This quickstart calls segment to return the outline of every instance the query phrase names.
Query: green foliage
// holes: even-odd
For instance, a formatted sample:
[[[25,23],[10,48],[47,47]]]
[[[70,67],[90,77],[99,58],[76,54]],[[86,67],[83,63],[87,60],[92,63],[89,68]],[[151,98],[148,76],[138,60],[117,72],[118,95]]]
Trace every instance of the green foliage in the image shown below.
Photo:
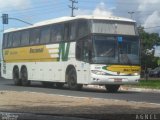
[[[154,52],[150,53],[147,53],[147,49],[148,50],[154,49],[152,48],[156,45],[159,45],[160,43],[160,38],[158,33],[148,33],[144,31],[142,27],[139,27],[139,34],[141,42],[141,65],[143,70],[149,68],[154,68],[158,66],[158,63],[157,65],[158,58],[154,57]]]
[[[146,80],[148,81],[144,80],[141,80],[139,84],[137,84],[137,87],[147,88],[160,89],[160,80]]]
[[[138,84],[132,85],[126,85],[129,87],[144,88],[151,89],[160,89],[160,79],[154,80],[155,79],[151,80],[140,80]]]

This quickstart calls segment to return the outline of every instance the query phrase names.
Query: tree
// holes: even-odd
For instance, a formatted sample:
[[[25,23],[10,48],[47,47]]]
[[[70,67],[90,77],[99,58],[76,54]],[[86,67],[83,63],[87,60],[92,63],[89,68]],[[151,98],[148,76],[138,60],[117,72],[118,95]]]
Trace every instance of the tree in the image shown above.
[[[154,57],[154,47],[155,45],[159,45],[160,43],[160,38],[158,33],[149,33],[145,32],[143,28],[141,27],[139,27],[139,34],[141,42],[141,65],[143,70],[146,70],[148,68],[154,68],[158,66],[157,62],[159,58]],[[151,52],[148,52],[149,51]]]

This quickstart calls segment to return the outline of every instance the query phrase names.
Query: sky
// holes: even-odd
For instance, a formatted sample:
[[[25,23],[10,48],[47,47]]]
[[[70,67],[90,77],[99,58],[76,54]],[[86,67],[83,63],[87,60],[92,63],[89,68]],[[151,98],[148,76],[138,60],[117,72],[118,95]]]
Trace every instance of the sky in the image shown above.
[[[156,32],[160,34],[160,27],[156,27],[160,25],[160,0],[76,0],[79,2],[74,6],[78,7],[78,10],[75,10],[75,15],[92,15],[113,16],[117,16],[131,18],[137,21],[137,24],[143,26],[148,33]],[[0,14],[6,13],[9,14],[10,19],[11,18],[17,18],[28,22],[33,24],[37,22],[49,19],[51,19],[64,16],[70,16],[71,14],[71,9],[67,6],[71,4],[71,0],[0,0]],[[9,20],[9,24],[5,25],[5,29],[21,27],[28,26],[27,24],[17,21],[13,20]],[[0,26],[0,32],[3,28],[3,26],[1,23]],[[131,17],[131,15],[127,12],[134,12]]]

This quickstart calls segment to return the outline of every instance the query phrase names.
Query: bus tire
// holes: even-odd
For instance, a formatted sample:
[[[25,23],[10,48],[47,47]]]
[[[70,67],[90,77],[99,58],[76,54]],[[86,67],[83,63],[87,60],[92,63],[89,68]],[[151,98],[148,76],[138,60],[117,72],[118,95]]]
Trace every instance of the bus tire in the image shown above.
[[[113,91],[113,93],[118,91],[118,90],[120,86],[121,85],[105,85],[105,87],[107,91],[107,92],[112,93]]]
[[[13,80],[15,85],[20,86],[22,85],[21,80],[19,77],[19,71],[18,67],[15,67],[13,70]]]
[[[22,85],[25,86],[29,86],[30,85],[30,81],[28,79],[28,75],[27,68],[26,67],[22,67],[21,72],[21,77]]]
[[[54,83],[53,82],[49,82],[43,81],[45,82],[42,82],[43,87],[49,88],[53,87]]]
[[[62,88],[64,85],[64,83],[55,83],[55,86],[58,88]]]
[[[77,77],[76,72],[74,68],[70,69],[70,71],[68,73],[68,82],[67,80],[69,88],[72,90],[81,90],[83,86],[82,84],[77,84]]]

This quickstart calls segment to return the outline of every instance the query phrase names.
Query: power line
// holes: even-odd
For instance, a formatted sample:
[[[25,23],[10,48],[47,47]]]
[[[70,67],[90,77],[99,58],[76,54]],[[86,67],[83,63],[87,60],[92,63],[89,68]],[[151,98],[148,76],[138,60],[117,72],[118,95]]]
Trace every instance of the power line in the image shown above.
[[[34,14],[41,13],[41,16],[44,12],[45,11],[52,12],[62,9],[60,8],[64,8],[64,6],[60,6],[62,7],[55,7],[54,9],[45,7],[42,9],[42,11],[38,9],[34,9],[34,10],[29,9],[28,11],[23,11],[25,12],[20,11],[16,13],[10,13],[13,15],[24,15],[29,13],[33,13],[34,11]]]
[[[74,17],[74,10],[78,10],[78,7],[75,7],[74,4],[79,2],[74,0],[73,0],[69,0],[72,2],[72,6],[69,5],[69,8],[71,8],[71,17]]]
[[[44,18],[44,16],[42,16],[42,14],[40,13],[35,15],[35,14],[30,14],[29,16],[32,16],[30,19],[31,19],[31,20],[33,23],[36,23],[37,22],[37,20],[35,21],[35,18],[37,18],[37,17],[40,19],[40,18]],[[50,16],[54,14],[55,15],[56,12],[55,11],[50,11],[50,12],[49,11],[46,11],[44,12],[45,14],[50,15]],[[62,13],[62,12],[65,12],[67,10],[63,8],[58,13]],[[16,24],[11,26],[14,27],[17,26]],[[28,17],[25,15],[25,17]],[[39,22],[40,20],[38,20]],[[24,19],[23,17],[21,16]],[[20,26],[18,25],[18,26]],[[34,21],[33,21],[34,20]]]
[[[34,7],[26,8],[27,9],[16,10],[12,11],[14,10],[3,11],[3,12],[8,13],[8,12],[13,14],[18,13],[16,14],[30,11],[35,10],[46,8],[50,8],[54,6],[50,4],[46,4],[44,5],[42,7],[42,5]],[[56,7],[53,8],[58,8],[57,4]],[[64,6],[63,5],[63,7],[64,7]]]
[[[34,4],[34,5],[23,9],[17,10],[12,11],[14,10],[11,8],[6,7],[6,10],[4,9],[0,11],[7,12],[15,12],[26,11],[32,9],[40,8],[47,7],[53,7],[53,5],[55,5],[54,8],[56,5],[56,8],[58,4],[61,5],[65,4],[64,0],[63,2],[55,3],[54,4],[50,3],[36,4]]]
[[[143,28],[144,29],[150,29],[155,28],[159,28],[160,26],[155,26],[151,27]]]
[[[18,14],[18,16],[20,12],[20,14],[23,13],[35,10],[42,9],[46,8],[46,11],[48,9],[49,11],[50,7],[49,9],[50,5],[47,3],[46,5],[45,3],[43,7],[41,3],[38,7],[36,4],[36,7],[32,8],[34,7],[27,8],[29,9],[25,9],[14,11],[16,10],[12,11],[14,10],[10,11],[12,14],[13,15],[14,13],[14,15]],[[145,14],[143,13],[142,12],[150,12],[152,11],[133,11],[137,14],[141,13],[140,12],[142,13],[140,14]],[[56,8],[60,8],[57,6],[55,6],[54,9]],[[122,13],[122,11],[117,11],[120,13]],[[147,15],[149,15],[148,13]],[[62,2],[61,1],[61,3],[62,3]],[[64,2],[63,1],[63,3],[64,3]],[[57,3],[56,2],[56,4],[57,4]],[[41,5],[41,6],[40,7],[40,5]],[[9,11],[8,10],[8,12],[9,12]],[[125,11],[124,10],[124,12],[125,12]]]
[[[49,14],[55,14],[58,8],[58,11],[62,12],[66,12],[65,9],[67,9],[67,5],[65,8],[63,3],[65,3],[66,2],[63,1],[54,3],[55,5],[56,3],[55,8],[54,6],[52,10],[51,6],[53,5],[47,2],[42,4],[34,4],[37,6],[32,7],[34,6],[25,9],[19,10],[14,10],[14,11],[9,10],[7,11],[13,13],[11,14],[12,16],[15,15],[21,15],[22,18],[22,16],[26,17],[29,16],[27,17],[32,17],[32,19],[38,16],[44,17],[41,15],[46,13]],[[72,15],[70,16],[74,16],[74,10],[77,9],[79,9],[75,7],[75,3],[78,3],[78,1],[74,0],[69,0],[72,2],[72,5],[68,7],[70,7],[72,11]],[[154,11],[138,11],[134,10],[136,11],[131,11],[129,12],[134,12],[135,13],[134,16],[137,15],[138,14],[142,15],[140,14],[145,14],[153,12]],[[154,26],[156,27],[143,28],[146,29],[150,29],[160,27],[158,26]],[[88,8],[89,6],[89,4],[83,4],[85,5],[81,5],[82,7],[84,6]],[[126,11],[123,11],[121,10],[116,12],[120,13],[125,12],[127,14],[127,13]],[[83,0],[79,2],[85,2],[87,3],[87,1]],[[96,1],[93,0],[91,3],[95,3]],[[131,13],[128,13],[128,14],[130,14],[131,17],[132,18],[133,13],[131,15]],[[40,9],[44,10],[42,11],[38,10]],[[120,5],[122,3],[121,1]],[[108,2],[111,3],[113,2]],[[62,9],[64,10],[59,10]],[[104,1],[106,0],[102,0]]]
[[[30,14],[27,16],[33,16],[30,18],[34,19],[32,18],[39,17],[45,17],[43,16],[42,16],[42,12],[36,11],[39,13],[34,14]],[[56,15],[54,14],[58,12],[51,10],[47,11],[44,11],[43,14],[52,15],[50,14]],[[58,10],[60,11],[57,13],[61,13],[66,11],[66,9],[62,8]],[[26,15],[22,16],[25,17],[26,17]]]
[[[33,13],[27,13],[29,14],[25,13],[27,14],[23,14],[19,17],[23,17],[27,18],[25,17],[32,18],[37,17],[38,16],[43,17],[47,15],[52,14],[54,15],[62,12],[66,12],[66,8],[59,8],[58,11],[60,12],[57,13],[56,11],[58,10],[54,11],[56,10],[51,10],[49,9],[42,12],[41,11],[37,11]],[[45,15],[42,15],[43,14]]]
[[[119,4],[139,4],[139,2],[135,1],[121,1],[123,0],[115,2],[115,1],[102,0],[102,2],[106,2],[108,4],[116,3]],[[92,0],[92,3],[98,3],[96,2],[100,3],[100,1],[96,0]],[[88,1],[86,0],[82,0],[79,2],[82,2],[85,3],[83,2],[88,3]],[[148,0],[149,1],[151,0]],[[147,1],[147,0],[146,0],[146,1]]]

